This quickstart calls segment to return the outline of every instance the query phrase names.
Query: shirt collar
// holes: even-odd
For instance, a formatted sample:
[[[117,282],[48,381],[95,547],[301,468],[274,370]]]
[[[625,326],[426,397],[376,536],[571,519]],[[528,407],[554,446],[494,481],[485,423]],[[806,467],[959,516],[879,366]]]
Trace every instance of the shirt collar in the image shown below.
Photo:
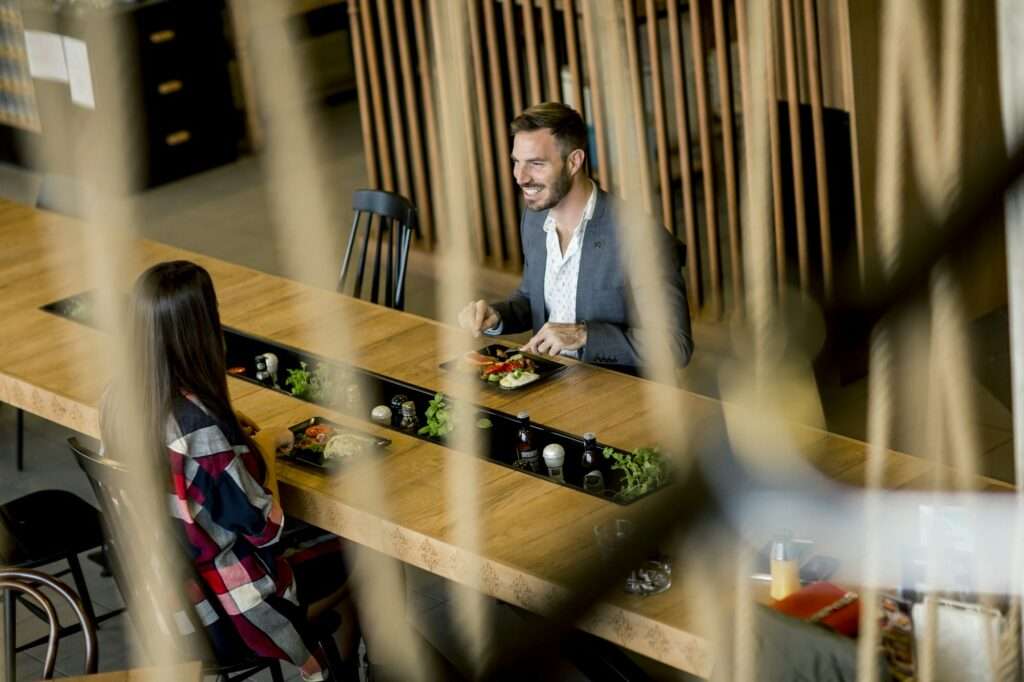
[[[597,185],[593,180],[589,180],[591,184],[591,191],[579,223],[575,228],[574,232],[578,230],[591,219],[596,206],[597,192]],[[555,221],[549,209],[542,229],[546,232],[550,232],[555,229]]]

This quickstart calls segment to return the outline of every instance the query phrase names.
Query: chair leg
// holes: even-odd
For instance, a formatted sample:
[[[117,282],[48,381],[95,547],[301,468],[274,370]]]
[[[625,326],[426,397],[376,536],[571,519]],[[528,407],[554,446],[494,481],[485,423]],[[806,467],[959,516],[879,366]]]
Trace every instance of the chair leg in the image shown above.
[[[17,408],[16,413],[16,468],[18,472],[23,471],[24,465],[24,413],[21,408]]]
[[[284,679],[280,663],[275,660],[269,667],[272,682],[284,682]]]
[[[13,590],[7,589],[4,593],[4,646],[5,668],[6,680],[13,682],[16,678],[15,658],[16,640],[16,633],[15,600]]]
[[[95,624],[97,629],[101,627],[97,620],[90,594],[88,588],[77,554],[69,553],[66,557],[71,570],[76,589],[86,611],[91,620]]]

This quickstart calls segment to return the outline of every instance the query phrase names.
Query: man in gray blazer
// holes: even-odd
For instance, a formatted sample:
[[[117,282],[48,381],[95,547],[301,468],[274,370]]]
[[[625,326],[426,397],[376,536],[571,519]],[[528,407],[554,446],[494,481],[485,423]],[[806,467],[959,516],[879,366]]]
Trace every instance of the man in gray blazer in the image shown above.
[[[668,341],[678,364],[685,367],[693,351],[689,314],[675,238],[649,218],[643,224],[623,225],[621,203],[598,188],[585,172],[587,128],[577,111],[558,103],[542,103],[526,110],[512,121],[514,178],[522,190],[526,208],[520,228],[525,260],[521,284],[508,299],[490,304],[482,300],[470,302],[459,314],[459,324],[477,335],[498,335],[533,330],[535,335],[522,347],[531,352],[575,357],[587,362],[635,372],[643,362],[636,324],[636,301],[644,293],[631,283],[623,261],[623,247],[632,230],[653,230],[660,258],[656,280],[662,288],[668,307],[658,325],[669,337]]]

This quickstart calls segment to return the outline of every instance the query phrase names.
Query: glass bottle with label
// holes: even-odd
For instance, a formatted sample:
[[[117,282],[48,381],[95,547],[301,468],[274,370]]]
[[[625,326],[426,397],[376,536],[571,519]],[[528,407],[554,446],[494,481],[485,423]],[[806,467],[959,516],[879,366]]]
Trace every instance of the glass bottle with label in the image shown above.
[[[414,401],[405,401],[401,407],[401,420],[399,426],[401,430],[412,433],[418,429],[419,423]]]
[[[517,415],[520,425],[517,433],[516,446],[516,454],[515,467],[534,472],[540,473],[540,453],[533,441],[530,425],[530,418],[528,412],[521,412]]]
[[[595,434],[591,432],[583,433],[584,449],[582,457],[583,487],[586,491],[599,494],[604,492],[605,484],[600,465],[602,455],[597,443]]]

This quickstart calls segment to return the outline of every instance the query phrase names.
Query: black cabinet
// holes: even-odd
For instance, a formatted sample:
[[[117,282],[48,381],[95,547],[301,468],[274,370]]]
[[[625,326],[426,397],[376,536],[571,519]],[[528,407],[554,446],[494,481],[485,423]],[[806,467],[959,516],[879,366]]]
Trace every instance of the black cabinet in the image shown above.
[[[103,10],[85,10],[66,5],[51,10],[52,3],[23,3],[25,29],[48,31],[84,40],[90,53],[96,108],[91,110],[71,103],[67,85],[34,79],[42,124],[40,138],[28,141],[42,152],[27,155],[42,172],[76,176],[80,171],[82,154],[103,153],[94,146],[116,135],[118,143],[125,143],[124,157],[129,165],[126,190],[137,190],[169,182],[237,159],[243,134],[243,113],[235,106],[229,66],[232,56],[225,30],[224,0],[145,0],[141,2],[117,3]],[[104,131],[107,122],[116,122],[117,131]]]

